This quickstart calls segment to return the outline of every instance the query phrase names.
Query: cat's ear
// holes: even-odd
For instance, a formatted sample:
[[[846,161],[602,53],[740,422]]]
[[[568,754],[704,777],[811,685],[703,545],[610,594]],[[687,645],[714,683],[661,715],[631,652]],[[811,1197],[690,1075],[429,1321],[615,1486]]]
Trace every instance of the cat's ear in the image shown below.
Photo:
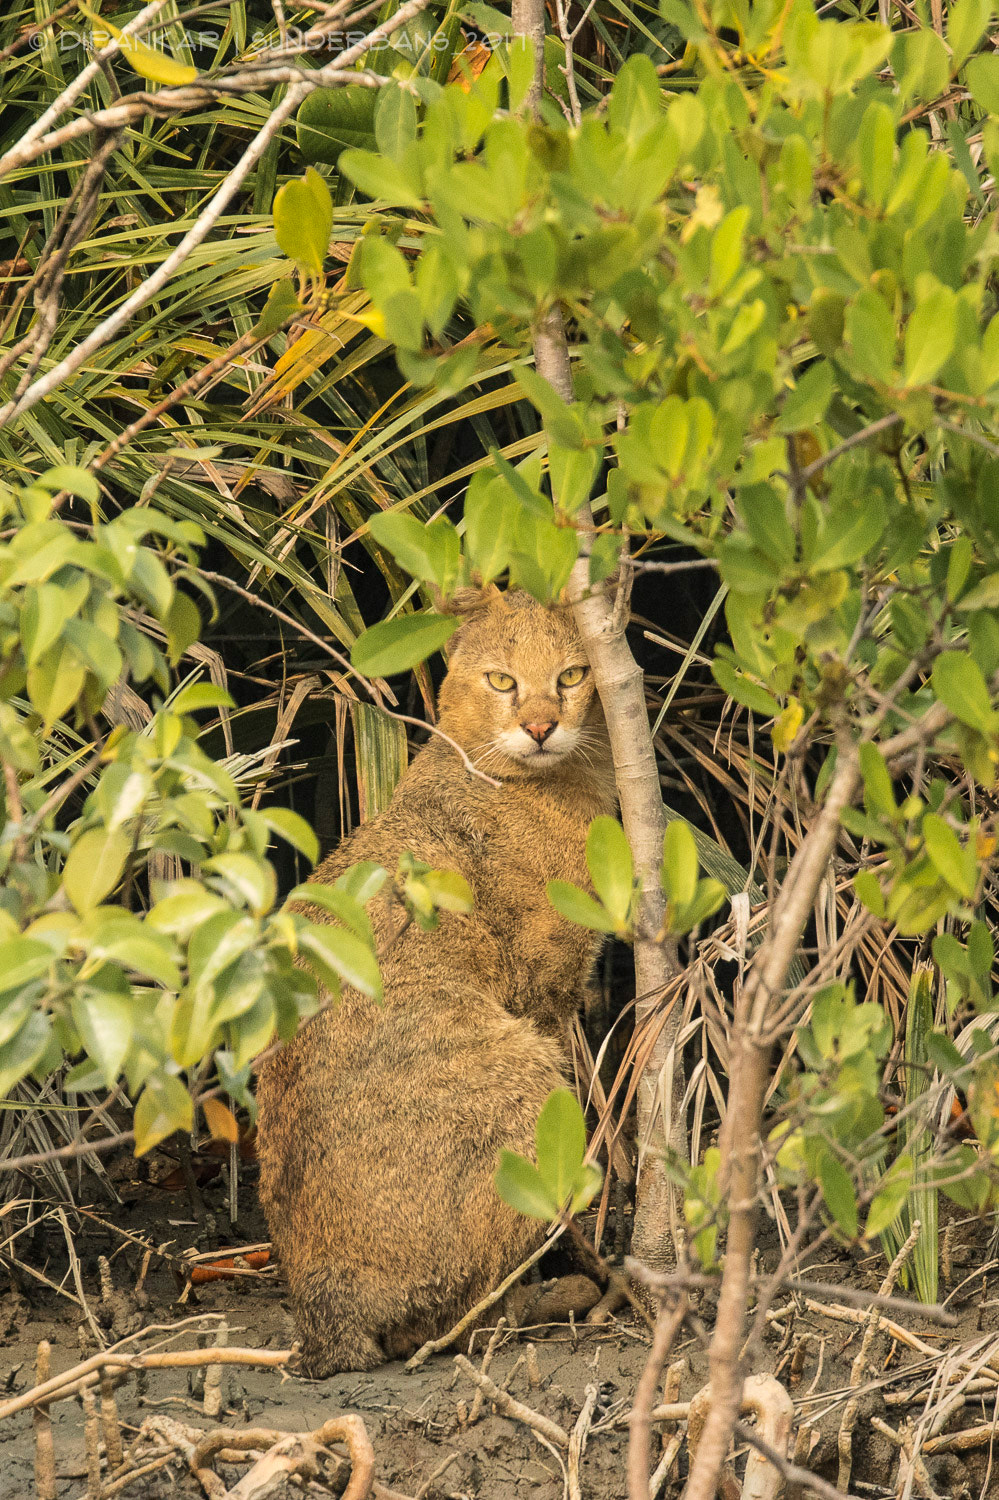
[[[456,588],[452,594],[444,597],[437,588],[432,589],[435,609],[440,613],[455,615],[466,621],[479,617],[493,610],[507,611],[508,607],[504,593],[493,583],[483,586],[470,585]]]

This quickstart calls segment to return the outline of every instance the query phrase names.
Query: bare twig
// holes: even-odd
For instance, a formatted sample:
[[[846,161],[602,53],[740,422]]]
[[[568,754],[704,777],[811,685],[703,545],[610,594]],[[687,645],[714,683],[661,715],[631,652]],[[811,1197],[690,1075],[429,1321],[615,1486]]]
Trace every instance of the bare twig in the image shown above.
[[[559,1225],[551,1233],[542,1245],[495,1288],[466,1313],[449,1332],[437,1339],[428,1341],[406,1362],[405,1369],[409,1372],[415,1371],[433,1354],[449,1348],[477,1321],[481,1314],[497,1303],[505,1294],[554,1244],[564,1231],[564,1226]]]
[[[633,1409],[629,1418],[630,1434],[627,1462],[628,1500],[650,1500],[650,1456],[651,1414],[665,1364],[688,1309],[687,1297],[684,1292],[675,1307],[669,1309],[664,1303],[660,1308],[655,1327],[652,1345],[635,1393]]]
[[[480,1388],[501,1414],[521,1422],[563,1451],[568,1450],[569,1434],[557,1424],[518,1401],[498,1386],[478,1369],[464,1355],[456,1355],[454,1361],[457,1367]]]

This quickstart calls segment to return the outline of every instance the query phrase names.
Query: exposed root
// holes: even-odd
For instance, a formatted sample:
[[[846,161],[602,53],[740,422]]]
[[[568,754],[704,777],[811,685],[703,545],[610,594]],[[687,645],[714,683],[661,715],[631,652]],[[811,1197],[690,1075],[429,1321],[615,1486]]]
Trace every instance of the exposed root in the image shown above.
[[[505,1317],[500,1317],[495,1328],[492,1333],[482,1359],[481,1370],[483,1374],[487,1374],[495,1351],[506,1329],[507,1321]],[[468,1420],[469,1425],[474,1424],[481,1414],[484,1399],[482,1388],[476,1390],[469,1413]]]
[[[787,1456],[794,1419],[794,1405],[789,1393],[773,1376],[755,1375],[747,1378],[743,1386],[742,1413],[752,1412],[756,1417],[758,1434],[767,1447],[782,1458]],[[784,1485],[784,1474],[755,1446],[748,1457],[743,1479],[742,1500],[776,1500]]]
[[[838,1449],[839,1463],[837,1485],[841,1491],[848,1491],[852,1470],[852,1454],[853,1434],[859,1406],[859,1394],[854,1394],[849,1400],[844,1411],[838,1437]],[[881,1319],[879,1303],[875,1302],[871,1307],[866,1319],[861,1346],[851,1368],[850,1385],[852,1390],[858,1392],[867,1372],[870,1347],[879,1328]],[[920,1226],[918,1219],[888,1269],[880,1290],[881,1297],[890,1296],[899,1272],[918,1238]]]
[[[0,1420],[30,1407],[62,1400],[99,1383],[101,1371],[114,1369],[131,1370],[173,1368],[192,1368],[213,1364],[246,1365],[279,1368],[287,1364],[293,1355],[291,1350],[258,1350],[243,1348],[225,1349],[214,1348],[206,1350],[190,1351],[172,1350],[142,1354],[119,1353],[112,1349],[104,1351],[0,1405]]]
[[[33,1419],[35,1443],[34,1474],[38,1500],[56,1500],[56,1480],[53,1437],[48,1403],[39,1403],[35,1410]],[[40,1386],[49,1380],[51,1346],[47,1340],[42,1340],[38,1345],[36,1361],[36,1380]]]
[[[582,1492],[580,1474],[580,1467],[590,1429],[598,1395],[598,1385],[590,1384],[585,1387],[583,1406],[569,1439],[568,1449],[567,1480],[568,1500],[582,1500]]]

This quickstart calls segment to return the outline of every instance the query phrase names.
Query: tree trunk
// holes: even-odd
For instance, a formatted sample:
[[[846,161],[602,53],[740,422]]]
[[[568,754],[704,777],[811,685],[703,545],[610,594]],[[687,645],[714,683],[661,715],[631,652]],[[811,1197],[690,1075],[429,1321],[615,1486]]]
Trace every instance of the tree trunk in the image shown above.
[[[570,579],[569,594],[608,724],[624,829],[632,849],[641,892],[635,926],[636,1026],[656,1007],[667,984],[679,972],[674,947],[654,940],[662,925],[665,904],[659,878],[666,825],[656,760],[645,702],[643,672],[633,657],[626,637],[627,609],[616,604],[627,599],[628,577],[624,574],[616,591],[606,588],[591,592],[589,581],[590,529],[580,529],[580,557]],[[666,1144],[685,1151],[686,1134],[678,1109],[684,1089],[680,1056],[674,1058],[672,1099],[662,1100],[662,1076],[679,1027],[678,1006],[670,1023],[664,1028],[640,1080],[637,1095],[637,1129],[641,1152],[632,1253],[657,1270],[674,1265],[675,1193],[663,1167]],[[534,326],[533,340],[536,369],[565,401],[573,401],[572,373],[561,310],[556,305]],[[535,76],[527,101],[536,110],[541,97],[543,74],[544,0],[512,0],[512,34],[531,39],[535,53]]]

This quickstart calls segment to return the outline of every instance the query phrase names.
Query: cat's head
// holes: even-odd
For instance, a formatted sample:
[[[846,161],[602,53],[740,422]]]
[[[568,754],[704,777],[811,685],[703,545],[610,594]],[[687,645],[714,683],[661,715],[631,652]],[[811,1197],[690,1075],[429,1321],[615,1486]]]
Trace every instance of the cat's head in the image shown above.
[[[459,742],[479,768],[502,777],[515,773],[545,776],[572,762],[589,765],[607,759],[607,739],[601,706],[570,608],[541,605],[525,593],[488,590],[460,595],[455,608],[466,617],[452,641],[448,674],[440,690],[441,728]]]

